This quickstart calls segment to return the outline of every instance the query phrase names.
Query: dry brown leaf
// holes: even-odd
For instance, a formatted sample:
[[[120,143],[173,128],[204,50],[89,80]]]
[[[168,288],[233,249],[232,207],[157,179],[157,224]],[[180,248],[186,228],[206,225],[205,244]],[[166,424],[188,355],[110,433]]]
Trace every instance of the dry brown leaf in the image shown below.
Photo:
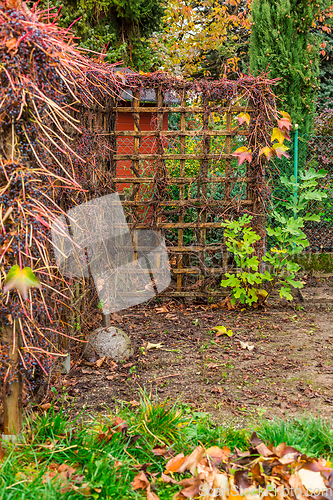
[[[162,481],[166,483],[178,484],[179,483],[170,476],[167,475],[163,473],[162,472],[161,477]]]
[[[132,400],[128,403],[132,406],[136,406],[134,407],[140,406],[140,402],[139,402],[135,400]]]
[[[325,484],[322,476],[320,472],[316,472],[303,468],[298,471],[298,475],[303,485],[309,493],[314,493],[317,491],[323,492],[328,489]]]
[[[284,451],[287,446],[285,442],[281,443],[276,447],[274,449],[275,452],[278,457],[282,457]]]
[[[289,483],[291,487],[292,487],[294,491],[294,495],[297,499],[298,500],[304,500],[308,497],[303,495],[303,493],[307,493],[306,492],[303,487],[302,482],[298,474],[297,473],[293,474],[289,477]]]
[[[186,498],[192,498],[200,494],[200,487],[203,483],[201,475],[196,476],[198,477],[187,478],[179,482],[180,486],[181,485],[185,487],[180,491],[180,494],[184,496]]]
[[[269,449],[264,443],[260,443],[257,447],[256,445],[256,449],[260,455],[264,457],[268,457],[274,455],[274,453],[270,450]]]
[[[46,403],[41,405],[38,407],[45,411],[49,410],[51,407],[51,403]]]
[[[106,358],[105,356],[101,358],[96,361],[96,363],[95,363],[98,368],[100,368],[104,362]],[[83,370],[82,371],[83,373]]]
[[[150,488],[150,484],[144,472],[145,471],[140,471],[138,475],[136,476],[135,477],[131,483],[132,487],[136,490],[140,489],[144,489],[144,490],[148,488],[148,485]]]
[[[208,448],[205,452],[203,456],[209,458],[209,462],[213,465],[215,466],[219,465],[223,461],[227,461],[231,453],[231,450],[225,446],[223,449],[222,449],[217,446],[213,446],[213,447]]]
[[[0,444],[0,461],[3,461],[5,454],[4,450],[3,449],[1,441]]]
[[[17,49],[17,40],[16,38],[12,38],[5,43],[5,44],[8,50],[10,51],[14,50],[16,53]]]
[[[178,472],[185,472],[185,470],[189,470],[193,476],[195,474],[195,470],[198,464],[202,459],[203,457],[204,450],[201,446],[197,446],[191,454],[185,457],[185,459],[177,471]]]
[[[184,462],[185,461],[185,457],[183,453],[180,453],[168,461],[166,465],[166,473],[171,472],[177,472],[178,470]]]
[[[87,369],[82,368],[81,371],[83,374],[92,374],[92,369],[89,368]]]
[[[164,447],[164,448],[155,447],[157,448],[152,449],[153,454],[156,456],[166,456],[164,455],[168,452],[168,448]]]
[[[220,491],[220,495],[218,496],[224,500],[226,500],[227,499],[229,491],[229,484],[228,475],[217,472],[214,476],[213,483],[213,488]]]
[[[151,491],[151,488],[150,483],[147,489],[147,500],[160,500],[160,499],[155,493]]]
[[[163,306],[159,307],[155,307],[155,310],[156,314],[168,313],[169,312],[167,307],[166,306]]]

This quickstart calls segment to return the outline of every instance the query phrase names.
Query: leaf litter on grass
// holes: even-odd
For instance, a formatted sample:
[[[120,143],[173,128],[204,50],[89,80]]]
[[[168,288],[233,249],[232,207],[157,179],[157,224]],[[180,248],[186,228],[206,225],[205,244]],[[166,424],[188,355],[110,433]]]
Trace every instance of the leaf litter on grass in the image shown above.
[[[203,500],[254,500],[271,497],[279,500],[290,499],[304,500],[310,498],[332,500],[333,470],[329,461],[309,457],[293,447],[283,443],[276,446],[264,444],[254,431],[251,438],[251,447],[245,452],[235,448],[233,454],[227,446],[222,447],[212,446],[206,449],[203,445],[198,445],[190,454],[186,455],[182,452],[171,458],[166,463],[164,472],[158,479],[152,474],[152,484],[142,471],[134,478],[132,485],[135,490],[142,489],[147,492],[147,500],[158,500],[159,496],[151,490],[155,487],[156,480],[166,483],[178,484],[181,488],[173,498],[181,500],[199,498]]]

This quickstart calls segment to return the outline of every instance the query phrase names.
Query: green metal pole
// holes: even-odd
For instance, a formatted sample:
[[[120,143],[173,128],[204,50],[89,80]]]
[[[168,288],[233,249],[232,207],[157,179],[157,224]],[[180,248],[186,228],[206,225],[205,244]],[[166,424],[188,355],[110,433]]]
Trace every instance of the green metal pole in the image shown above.
[[[295,124],[294,145],[294,171],[295,183],[295,187],[294,191],[295,201],[297,201],[297,192],[298,172],[298,135],[299,131],[298,130],[298,124]],[[296,218],[296,213],[294,213],[294,218]]]

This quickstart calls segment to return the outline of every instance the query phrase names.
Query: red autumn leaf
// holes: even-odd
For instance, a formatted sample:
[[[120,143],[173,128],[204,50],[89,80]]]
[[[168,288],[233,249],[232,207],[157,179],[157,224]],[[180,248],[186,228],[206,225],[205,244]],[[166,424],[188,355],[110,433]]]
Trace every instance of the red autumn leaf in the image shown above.
[[[283,143],[285,139],[290,141],[291,140],[286,129],[282,130],[279,128],[275,127],[273,130],[272,136],[271,137],[271,141],[277,140],[277,142],[283,144]]]
[[[247,113],[241,112],[236,118],[240,126],[241,125],[244,123],[247,123],[249,126],[251,117],[250,117],[249,113]]]
[[[283,116],[282,117],[279,121],[278,119],[278,127],[283,130],[284,129],[286,129],[288,131],[292,128],[291,117],[289,113],[285,112],[281,112],[279,113]]]
[[[278,158],[280,158],[283,156],[284,156],[289,159],[291,157],[285,152],[290,149],[286,146],[282,144],[278,143],[273,145],[274,150]]]
[[[231,155],[238,158],[238,165],[241,165],[246,159],[249,163],[252,161],[252,157],[251,152],[252,152],[251,148],[250,150],[245,146],[239,148]]]
[[[275,150],[267,146],[260,150],[259,155],[260,156],[264,153],[268,161],[273,157],[276,155]]]

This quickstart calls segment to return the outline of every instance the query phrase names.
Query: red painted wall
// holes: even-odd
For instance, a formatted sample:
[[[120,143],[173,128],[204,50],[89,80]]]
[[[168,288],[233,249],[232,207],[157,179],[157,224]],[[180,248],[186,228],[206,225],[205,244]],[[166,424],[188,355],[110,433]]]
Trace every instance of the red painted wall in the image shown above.
[[[123,113],[119,112],[116,124],[116,131],[126,130],[130,131],[134,130],[134,119],[131,113]],[[134,151],[134,137],[126,137],[122,136],[117,138],[117,154],[132,154]],[[141,131],[147,131],[156,130],[156,115],[151,113],[140,113],[140,125]],[[139,152],[141,154],[151,154],[156,153],[157,150],[156,137],[142,137]],[[134,177],[131,168],[131,161],[127,160],[117,160],[117,177]],[[140,175],[148,175],[152,171],[153,165],[152,161],[147,160],[141,168]],[[163,117],[163,129],[168,130],[168,114],[166,113]],[[130,184],[117,184],[117,189],[120,193],[124,188],[130,187]],[[152,107],[154,104],[149,103],[145,104],[141,104],[141,106],[145,106]],[[132,103],[129,102],[126,104],[131,107]]]

